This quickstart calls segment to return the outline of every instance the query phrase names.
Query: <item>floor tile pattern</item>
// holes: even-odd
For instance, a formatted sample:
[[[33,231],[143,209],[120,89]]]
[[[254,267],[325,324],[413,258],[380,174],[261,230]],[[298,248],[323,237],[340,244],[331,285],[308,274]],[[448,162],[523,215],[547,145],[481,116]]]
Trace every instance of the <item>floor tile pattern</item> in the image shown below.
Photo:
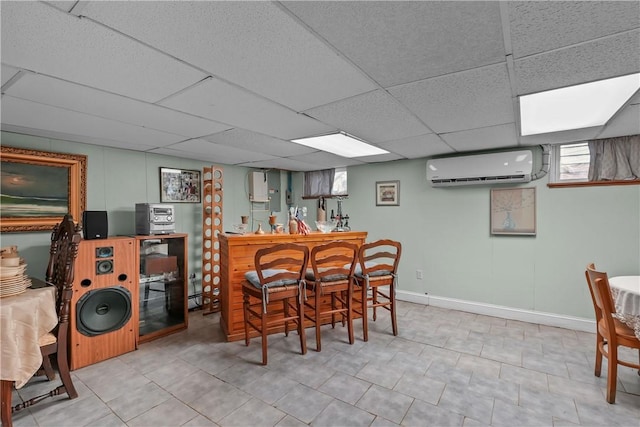
[[[322,327],[323,350],[317,353],[311,340],[307,355],[299,355],[299,341],[296,333],[269,336],[269,364],[262,367],[260,339],[253,339],[247,348],[242,341],[226,343],[220,329],[218,314],[204,316],[201,311],[190,312],[189,329],[142,345],[138,350],[71,372],[79,397],[71,401],[61,395],[14,414],[14,426],[75,426],[388,426],[640,426],[640,377],[636,371],[620,366],[616,405],[605,403],[606,361],[600,378],[593,376],[595,344],[594,334],[409,303],[399,301],[399,336],[393,337],[387,313],[380,313],[376,322],[370,322],[369,342],[363,342],[361,321],[355,321],[356,343],[348,345],[346,327]],[[36,378],[13,395],[14,403],[49,390],[52,383]],[[624,351],[623,356],[637,361],[638,352]],[[314,336],[310,328],[306,336]]]

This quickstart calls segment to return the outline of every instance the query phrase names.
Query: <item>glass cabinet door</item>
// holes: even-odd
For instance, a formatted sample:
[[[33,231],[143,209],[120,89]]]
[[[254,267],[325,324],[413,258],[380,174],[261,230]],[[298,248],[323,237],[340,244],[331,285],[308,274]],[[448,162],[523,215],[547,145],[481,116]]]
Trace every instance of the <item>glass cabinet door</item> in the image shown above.
[[[137,236],[139,244],[139,336],[141,341],[163,335],[186,326],[186,246],[186,236],[176,235],[168,236]]]

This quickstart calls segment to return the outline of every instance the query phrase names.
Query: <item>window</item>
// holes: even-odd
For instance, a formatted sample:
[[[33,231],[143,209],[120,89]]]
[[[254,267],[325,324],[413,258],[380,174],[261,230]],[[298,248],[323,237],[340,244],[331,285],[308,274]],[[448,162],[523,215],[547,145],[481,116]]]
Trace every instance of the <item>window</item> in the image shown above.
[[[640,135],[630,135],[558,145],[553,147],[549,186],[553,187],[595,185],[640,185]]]
[[[303,198],[317,198],[322,197],[347,196],[347,172],[346,168],[337,168],[315,171],[304,172],[304,177]]]
[[[590,154],[587,142],[576,143],[557,145],[553,147],[554,169],[552,177],[552,182],[584,182],[588,181],[588,176],[590,161]]]

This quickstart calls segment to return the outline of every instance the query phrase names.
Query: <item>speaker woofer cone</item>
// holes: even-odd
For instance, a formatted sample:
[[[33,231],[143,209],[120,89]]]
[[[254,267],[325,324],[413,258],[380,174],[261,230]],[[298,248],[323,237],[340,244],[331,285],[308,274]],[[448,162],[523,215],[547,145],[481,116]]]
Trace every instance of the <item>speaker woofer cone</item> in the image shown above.
[[[82,334],[86,336],[94,336],[103,334],[120,329],[128,322],[132,314],[131,294],[128,289],[120,286],[103,288],[90,291],[81,297],[78,302],[76,308],[77,329]]]

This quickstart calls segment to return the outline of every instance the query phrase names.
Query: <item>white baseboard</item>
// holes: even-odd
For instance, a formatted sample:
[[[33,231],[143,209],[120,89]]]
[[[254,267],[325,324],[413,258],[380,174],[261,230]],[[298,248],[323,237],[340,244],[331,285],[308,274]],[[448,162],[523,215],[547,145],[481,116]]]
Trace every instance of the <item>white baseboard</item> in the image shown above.
[[[587,319],[542,312],[527,310],[451,298],[423,294],[407,291],[397,290],[396,297],[398,300],[444,308],[509,319],[569,329],[586,332],[595,333],[595,321]]]

